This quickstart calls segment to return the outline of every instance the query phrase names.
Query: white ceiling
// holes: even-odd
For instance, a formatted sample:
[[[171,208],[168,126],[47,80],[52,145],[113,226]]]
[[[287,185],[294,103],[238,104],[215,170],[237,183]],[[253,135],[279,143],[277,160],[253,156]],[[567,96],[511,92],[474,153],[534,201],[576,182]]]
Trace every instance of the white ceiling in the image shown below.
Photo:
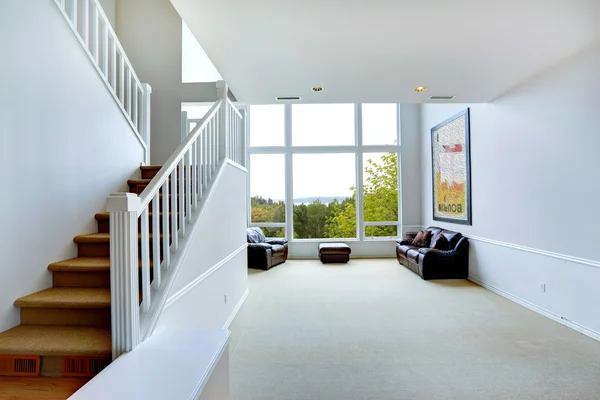
[[[171,0],[239,101],[251,104],[274,103],[274,97],[300,95],[303,102],[427,102],[430,95],[456,95],[455,102],[488,102],[547,68],[573,55],[600,38],[600,0],[275,0]],[[422,93],[415,93],[413,88],[423,84],[430,89]],[[324,92],[312,93],[310,89],[314,85],[324,86]]]

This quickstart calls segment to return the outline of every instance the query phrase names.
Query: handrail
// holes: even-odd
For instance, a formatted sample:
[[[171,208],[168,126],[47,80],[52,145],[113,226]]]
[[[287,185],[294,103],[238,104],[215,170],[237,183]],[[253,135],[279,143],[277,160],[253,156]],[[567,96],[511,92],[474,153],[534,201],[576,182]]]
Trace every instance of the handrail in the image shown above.
[[[231,109],[236,113],[239,118],[243,118],[242,114],[240,112],[235,106],[233,102],[228,98],[227,101],[230,106]]]
[[[154,177],[150,183],[142,192],[139,196],[141,201],[141,210],[144,210],[160,189],[162,185],[166,182],[168,178],[177,165],[194,143],[199,135],[207,126],[213,117],[218,111],[222,104],[222,100],[219,100],[214,103],[203,119],[203,122],[197,125],[190,133],[185,140],[180,144]]]
[[[107,29],[110,35],[111,34],[116,46],[120,51],[125,63],[128,67],[136,83],[141,87],[142,84],[134,70],[131,63],[126,55],[125,51],[118,39],[118,37],[111,24],[99,1],[100,0],[88,0],[93,2],[97,8],[100,15],[107,24]],[[62,0],[54,0],[59,2]]]

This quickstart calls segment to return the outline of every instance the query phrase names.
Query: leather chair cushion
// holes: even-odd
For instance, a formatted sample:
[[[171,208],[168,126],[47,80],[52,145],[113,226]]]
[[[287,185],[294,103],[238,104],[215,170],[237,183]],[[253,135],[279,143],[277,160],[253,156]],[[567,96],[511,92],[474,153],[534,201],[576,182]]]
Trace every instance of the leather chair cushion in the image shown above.
[[[442,229],[441,228],[433,227],[429,227],[426,229],[431,231],[431,233],[430,242],[425,246],[419,246],[422,247],[432,247],[434,242],[437,238],[437,237],[442,231]]]
[[[448,242],[448,246],[447,249],[453,249],[461,238],[462,238],[462,234],[458,232],[447,230],[443,230],[442,233]]]
[[[277,253],[283,253],[285,249],[285,246],[281,245],[273,244],[272,247],[272,253],[274,257]]]
[[[444,234],[439,234],[433,242],[431,248],[441,250],[447,250],[448,248],[449,243]]]
[[[407,259],[408,259],[413,262],[418,263],[418,258],[419,254],[420,254],[418,249],[414,248],[415,249],[410,249],[408,250],[406,255]]]
[[[396,248],[400,251],[398,252],[404,256],[406,256],[408,250],[412,249],[417,250],[418,250],[418,247],[411,245],[400,245]]]

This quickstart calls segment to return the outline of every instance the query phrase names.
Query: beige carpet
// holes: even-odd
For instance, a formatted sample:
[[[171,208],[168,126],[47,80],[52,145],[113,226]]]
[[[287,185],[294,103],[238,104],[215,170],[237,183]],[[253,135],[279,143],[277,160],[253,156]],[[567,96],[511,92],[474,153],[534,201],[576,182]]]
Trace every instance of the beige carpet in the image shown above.
[[[461,400],[600,399],[600,343],[522,307],[472,283],[464,281],[424,281],[392,259],[379,260],[353,260],[347,265],[331,264],[323,265],[317,261],[291,260],[268,271],[249,270],[250,296],[232,325],[231,358],[231,386],[233,400],[275,400],[379,399],[383,400],[452,399]]]

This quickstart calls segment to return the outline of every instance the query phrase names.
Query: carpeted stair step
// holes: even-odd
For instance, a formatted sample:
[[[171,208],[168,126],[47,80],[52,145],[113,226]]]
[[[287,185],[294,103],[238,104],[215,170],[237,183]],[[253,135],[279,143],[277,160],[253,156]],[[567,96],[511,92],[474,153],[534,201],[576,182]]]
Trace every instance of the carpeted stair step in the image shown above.
[[[150,179],[154,178],[159,171],[162,167],[163,166],[142,166],[140,167],[142,178],[145,179]]]
[[[0,334],[0,354],[55,356],[77,356],[100,357],[111,357],[111,331],[109,327],[67,326],[43,325],[19,325]]]
[[[100,257],[110,257],[110,233],[91,233],[93,234],[79,235],[73,239],[78,246],[78,257],[91,257],[95,258]],[[141,243],[141,234],[138,234],[138,243]],[[153,236],[151,232],[149,235],[149,240],[151,241]],[[150,253],[152,256],[152,247],[150,244]],[[160,237],[162,240],[163,236],[161,233]],[[171,235],[169,235],[169,239],[172,240]],[[162,253],[162,245],[161,247],[161,255]]]
[[[19,298],[13,304],[18,307],[32,307],[55,308],[110,308],[110,289],[104,288],[50,288]]]
[[[110,300],[110,288],[51,288],[17,299],[13,305],[21,308],[21,324],[28,325],[72,325],[95,326],[110,326],[111,317]]]
[[[98,233],[110,233],[110,214],[106,212],[104,213],[99,213],[95,214],[95,218],[97,222],[98,226]],[[150,232],[154,231],[153,230],[152,216],[153,212],[149,212],[148,219],[149,217],[149,224]],[[161,229],[162,233],[162,225],[163,227],[162,220],[163,214],[161,211],[159,214],[159,222]],[[169,220],[169,227],[171,231],[171,221]],[[169,219],[172,214],[169,211]],[[141,229],[141,224],[139,224],[139,229]],[[179,213],[176,214],[179,215]]]
[[[81,257],[66,260],[50,264],[47,269],[53,273],[53,287],[57,288],[62,287],[87,288],[110,288],[110,259],[107,257]],[[153,277],[153,260],[151,257],[150,261],[151,277]],[[140,273],[141,275],[141,259],[139,262]]]
[[[110,260],[106,257],[91,257],[89,258],[76,258],[60,261],[49,265],[48,270],[52,272],[53,282],[53,287],[72,287],[95,288],[110,288]]]

